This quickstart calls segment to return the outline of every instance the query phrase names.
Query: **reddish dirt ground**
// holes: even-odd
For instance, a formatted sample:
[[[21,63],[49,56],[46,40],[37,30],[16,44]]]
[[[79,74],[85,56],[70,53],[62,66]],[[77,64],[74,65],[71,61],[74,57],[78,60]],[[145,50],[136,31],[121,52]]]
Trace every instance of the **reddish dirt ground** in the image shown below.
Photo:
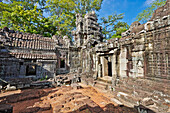
[[[125,107],[126,106],[121,107],[117,106],[118,105],[114,103],[102,93],[98,91],[92,87],[89,86],[80,88],[81,89],[73,89],[72,87],[68,86],[65,86],[57,88],[37,89],[28,89],[15,93],[8,92],[1,94],[0,95],[0,104],[9,104],[13,106],[13,112],[16,113],[61,113],[59,112],[68,113],[117,113],[137,113],[136,109]]]

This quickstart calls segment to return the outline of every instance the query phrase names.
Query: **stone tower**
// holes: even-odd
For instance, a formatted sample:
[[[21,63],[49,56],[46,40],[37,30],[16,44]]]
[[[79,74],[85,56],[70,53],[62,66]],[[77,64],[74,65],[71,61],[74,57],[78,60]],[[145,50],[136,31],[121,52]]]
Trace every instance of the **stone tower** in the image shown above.
[[[100,41],[102,40],[102,27],[98,25],[100,24],[97,23],[97,19],[98,20],[96,15],[94,11],[87,13],[84,17],[84,19],[81,14],[77,14],[76,17],[76,30],[75,30],[71,33],[73,34],[75,43],[74,44],[78,47],[82,46],[88,39],[94,39]]]

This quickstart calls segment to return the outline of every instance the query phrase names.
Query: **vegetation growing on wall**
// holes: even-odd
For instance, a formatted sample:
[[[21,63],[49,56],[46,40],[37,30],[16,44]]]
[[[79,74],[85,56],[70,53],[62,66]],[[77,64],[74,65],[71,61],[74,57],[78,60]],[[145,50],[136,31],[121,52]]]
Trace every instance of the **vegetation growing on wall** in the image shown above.
[[[166,0],[153,0],[155,1],[151,2],[149,6],[144,10],[137,15],[136,20],[142,23],[145,23],[151,19],[153,12],[154,14],[154,10],[155,10],[159,7],[163,6],[166,2]]]
[[[39,34],[50,37],[50,36],[55,35],[63,36],[66,35],[70,37],[72,37],[71,35],[71,31],[76,27],[75,23],[76,19],[75,15],[79,12],[83,16],[88,12],[93,10],[95,11],[99,11],[103,2],[103,0],[5,0],[2,2],[0,2],[0,28],[7,26],[7,27],[16,31],[22,32]],[[125,31],[129,28],[129,25],[125,22],[120,21],[122,20],[124,16],[123,12],[122,14],[118,14],[114,13],[114,14],[110,15],[107,17],[102,17],[101,20],[101,24],[103,28],[103,33],[106,39],[111,38],[119,38],[121,37],[121,33]],[[153,12],[157,7],[161,6],[166,3],[164,2],[167,0],[157,0],[152,2],[150,6],[140,13],[139,13],[137,17],[136,17],[138,21],[145,22],[151,17]]]
[[[0,20],[1,18],[0,27],[2,28],[6,26],[10,28],[11,29],[21,32],[33,33],[40,34],[47,36],[51,36],[55,34],[58,35],[62,36],[67,35],[71,37],[71,32],[76,26],[75,27],[75,22],[76,18],[75,17],[76,13],[80,13],[84,16],[87,12],[92,11],[90,10],[98,11],[101,9],[101,5],[103,0],[53,0],[7,0],[4,2],[0,2]],[[43,15],[46,13],[46,16]]]

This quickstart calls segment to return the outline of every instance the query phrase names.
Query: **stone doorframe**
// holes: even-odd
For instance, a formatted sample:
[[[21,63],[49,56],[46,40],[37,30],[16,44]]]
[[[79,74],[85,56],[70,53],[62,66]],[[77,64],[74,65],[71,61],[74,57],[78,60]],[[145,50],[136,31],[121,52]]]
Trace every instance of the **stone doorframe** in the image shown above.
[[[101,55],[103,56],[99,56],[98,71],[98,77],[101,77],[108,76],[112,77],[112,55]]]

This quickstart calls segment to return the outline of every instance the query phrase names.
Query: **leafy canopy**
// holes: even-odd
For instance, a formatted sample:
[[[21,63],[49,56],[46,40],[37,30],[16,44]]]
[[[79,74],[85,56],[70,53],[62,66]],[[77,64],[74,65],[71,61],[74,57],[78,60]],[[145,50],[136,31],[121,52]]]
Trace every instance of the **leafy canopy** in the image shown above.
[[[45,18],[43,15],[43,11],[39,6],[38,8],[37,3],[29,2],[31,3],[27,2],[30,0],[23,1],[15,0],[13,1],[8,1],[8,3],[6,3],[0,2],[0,27],[2,28],[6,26],[10,28],[11,29],[21,32],[33,33],[40,34],[46,36],[50,36],[55,34],[56,30],[56,29],[53,25],[52,27],[52,22],[49,17]]]
[[[88,12],[93,10],[95,11],[99,11],[101,9],[101,5],[103,1],[104,0],[47,0],[47,7],[50,12],[50,18],[53,22],[53,25],[56,26],[57,30],[56,34],[62,36],[66,35],[71,37],[71,31],[76,27],[75,23],[76,19],[75,17],[76,13],[79,13],[83,15],[83,16]]]
[[[88,12],[92,11],[100,11],[103,0],[3,0],[6,2],[0,2],[0,27],[2,28],[6,26],[10,28],[11,29],[21,32],[33,33],[40,34],[46,36],[58,35],[61,36],[67,35],[67,36],[71,37],[71,31],[76,27],[75,23],[76,19],[76,14],[79,13],[83,16]],[[129,26],[124,22],[120,22],[119,20],[123,19],[123,14],[122,14],[117,15],[116,13],[112,15],[110,15],[106,18],[104,17],[101,19],[103,23],[102,24],[104,28],[103,29],[103,34],[113,38],[114,37],[120,37],[121,33],[122,32],[126,30]],[[45,17],[44,13],[50,14]]]
[[[150,20],[150,17],[151,19],[153,12],[154,14],[154,10],[155,10],[159,7],[163,6],[166,2],[166,0],[156,0],[152,2],[151,3],[145,10],[144,10],[137,15],[136,20],[142,22],[140,23],[145,23]]]
[[[102,24],[101,22],[101,24],[103,27],[102,33],[104,34],[106,39],[113,38],[121,38],[121,33],[124,32],[129,29],[129,25],[125,22],[122,22],[119,20],[123,19],[124,15],[123,13],[119,14],[114,13],[114,14],[108,16],[107,18],[103,17],[101,19]]]

